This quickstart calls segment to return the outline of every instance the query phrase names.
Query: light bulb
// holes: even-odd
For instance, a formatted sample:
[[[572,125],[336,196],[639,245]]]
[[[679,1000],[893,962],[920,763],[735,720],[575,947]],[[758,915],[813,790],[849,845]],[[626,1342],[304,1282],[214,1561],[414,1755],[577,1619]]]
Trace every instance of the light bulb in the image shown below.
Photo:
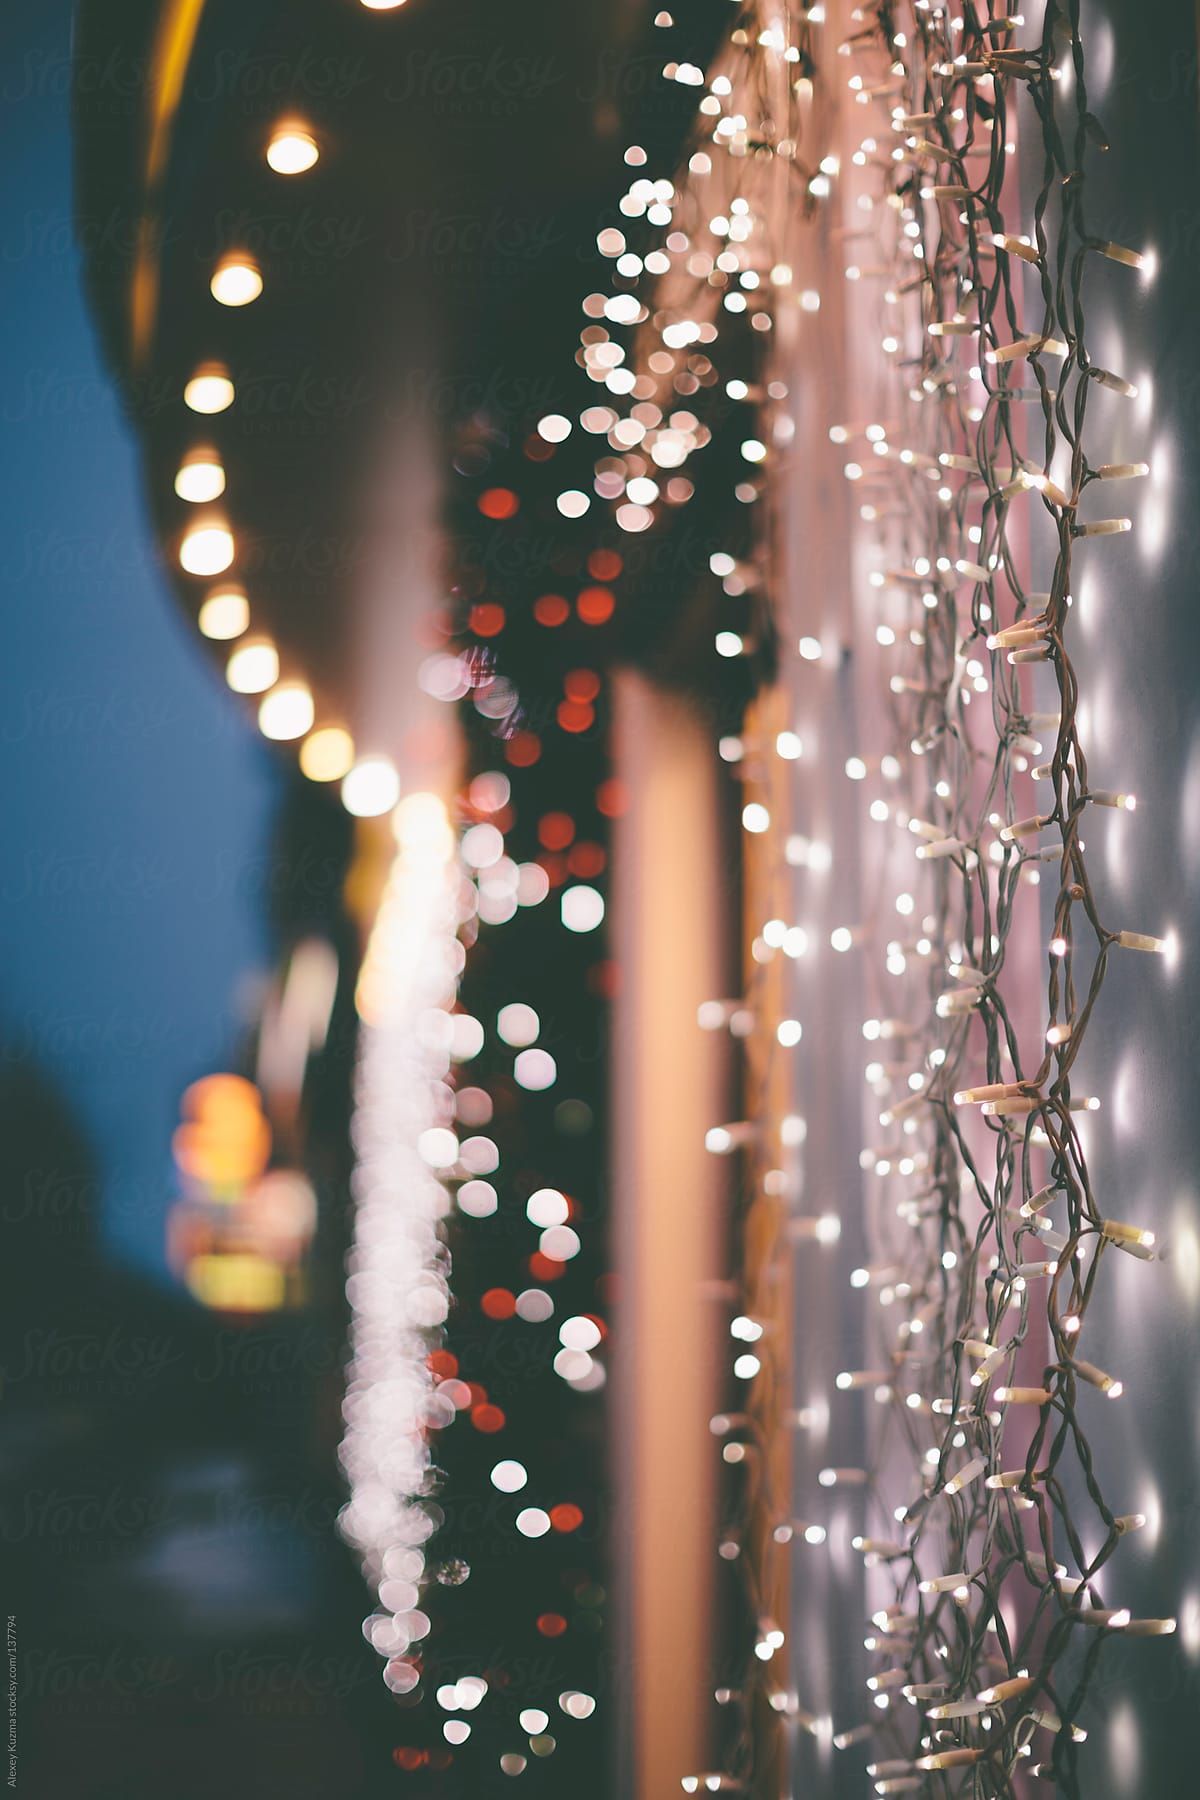
[[[236,587],[216,589],[207,596],[200,609],[197,622],[201,634],[212,640],[230,640],[240,636],[248,629],[250,614],[249,604],[244,591]]]
[[[354,744],[350,733],[340,726],[331,725],[318,728],[307,737],[301,747],[299,758],[301,771],[310,780],[321,782],[342,780],[354,764]]]
[[[342,800],[348,812],[357,817],[375,817],[391,811],[399,799],[400,783],[398,774],[390,759],[379,755],[359,759],[343,778],[341,790]]]
[[[243,253],[230,253],[219,262],[211,278],[210,288],[214,298],[222,305],[235,308],[249,304],[258,298],[263,289],[263,279],[255,262]]]
[[[226,368],[218,362],[200,365],[184,387],[184,400],[189,409],[199,414],[212,415],[226,410],[233,402],[235,395],[234,384]]]
[[[277,127],[267,147],[266,158],[269,167],[278,174],[289,176],[305,172],[315,165],[320,155],[319,146],[310,132],[298,124],[288,123]]]
[[[187,573],[200,576],[213,576],[223,573],[232,563],[234,555],[234,541],[228,525],[209,522],[195,526],[183,537],[179,552],[180,565]]]
[[[262,694],[278,680],[279,662],[277,648],[266,638],[247,641],[232,653],[226,665],[226,677],[228,684],[233,691],[244,694]]]
[[[258,722],[263,735],[275,741],[289,741],[303,736],[312,725],[314,714],[313,696],[307,685],[299,681],[290,681],[278,684],[265,697],[259,707]]]
[[[215,451],[197,448],[186,455],[175,476],[174,491],[178,497],[192,504],[210,503],[220,497],[225,490],[226,481],[224,469]]]

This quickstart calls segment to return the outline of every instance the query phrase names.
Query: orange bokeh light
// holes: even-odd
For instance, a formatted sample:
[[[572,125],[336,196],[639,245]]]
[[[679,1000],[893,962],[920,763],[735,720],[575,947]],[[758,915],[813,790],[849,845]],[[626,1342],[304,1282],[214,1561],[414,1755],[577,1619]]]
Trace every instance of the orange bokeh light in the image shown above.
[[[622,783],[614,778],[601,783],[596,792],[596,803],[598,811],[605,817],[612,818],[622,816],[627,809],[628,801],[626,791]]]
[[[542,749],[540,740],[535,733],[527,731],[517,731],[505,745],[506,760],[514,767],[531,767],[540,760]]]
[[[516,1309],[515,1296],[506,1288],[496,1287],[488,1290],[483,1294],[480,1304],[484,1315],[492,1319],[501,1320],[513,1317]]]
[[[579,843],[570,850],[568,857],[568,869],[571,875],[584,880],[589,880],[599,876],[606,866],[607,858],[603,848],[593,843]]]
[[[495,1434],[502,1430],[506,1423],[506,1416],[500,1407],[490,1402],[486,1402],[471,1408],[471,1420],[476,1429],[485,1434]]]
[[[478,636],[487,638],[497,635],[503,630],[506,620],[505,610],[500,604],[489,602],[475,604],[471,609],[469,619],[470,629]]]
[[[557,594],[549,594],[538,597],[533,606],[534,617],[540,625],[551,628],[561,626],[569,617],[570,609],[566,600]]]
[[[478,509],[487,518],[498,521],[512,518],[519,510],[519,498],[512,490],[500,487],[486,489],[478,498]]]
[[[612,616],[615,609],[615,598],[608,588],[601,586],[591,586],[580,591],[576,603],[578,615],[582,622],[590,626],[598,626],[607,622]]]
[[[585,703],[569,700],[561,701],[556,710],[556,718],[561,729],[572,734],[579,734],[589,730],[594,722],[595,716],[593,707]]]
[[[607,582],[614,580],[620,575],[623,567],[623,559],[614,549],[595,549],[589,556],[587,564],[588,571],[596,581]]]
[[[556,851],[564,849],[573,842],[576,829],[574,821],[566,813],[554,812],[543,815],[538,824],[538,836],[540,844],[547,850]]]
[[[594,671],[587,669],[577,669],[569,672],[564,679],[564,691],[570,700],[578,702],[589,702],[595,699],[600,692],[601,682],[599,675]]]

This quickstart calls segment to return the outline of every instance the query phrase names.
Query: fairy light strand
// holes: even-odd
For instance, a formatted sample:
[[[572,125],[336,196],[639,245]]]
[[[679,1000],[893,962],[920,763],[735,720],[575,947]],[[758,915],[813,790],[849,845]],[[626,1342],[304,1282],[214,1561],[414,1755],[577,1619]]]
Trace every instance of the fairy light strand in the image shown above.
[[[827,422],[862,502],[856,536],[873,546],[891,744],[880,759],[851,759],[883,838],[873,860],[913,941],[878,923],[834,934],[834,949],[863,952],[870,985],[888,997],[863,1032],[883,1053],[868,1077],[875,1124],[863,1160],[876,1261],[854,1282],[871,1302],[880,1346],[836,1383],[830,1408],[874,1398],[869,1466],[823,1471],[820,1487],[853,1503],[873,1601],[872,1670],[861,1718],[835,1722],[839,1753],[865,1747],[877,1792],[942,1791],[946,1773],[966,1769],[974,1797],[1012,1795],[1020,1773],[1045,1777],[1079,1800],[1087,1700],[1108,1635],[1168,1636],[1172,1618],[1137,1620],[1101,1593],[1111,1559],[1140,1516],[1118,1513],[1099,1487],[1086,1431],[1097,1407],[1121,1399],[1121,1375],[1081,1356],[1088,1304],[1112,1252],[1154,1261],[1153,1234],[1111,1217],[1092,1187],[1081,1128],[1102,1099],[1073,1085],[1113,954],[1170,952],[1151,922],[1107,923],[1084,851],[1096,807],[1131,812],[1134,796],[1091,784],[1070,642],[1075,547],[1131,529],[1110,495],[1149,470],[1116,458],[1120,406],[1137,394],[1125,371],[1097,366],[1086,337],[1085,287],[1098,257],[1135,280],[1140,253],[1093,234],[1085,217],[1086,169],[1104,134],[1089,109],[1077,3],[1049,0],[1038,35],[1020,17],[913,4],[847,9],[840,42],[822,7],[745,5],[711,71],[677,59],[664,74],[704,92],[688,171],[672,181],[638,174],[620,210],[663,231],[662,247],[633,252],[622,226],[599,239],[636,290],[591,300],[579,360],[629,411],[603,405],[582,422],[608,439],[595,484],[624,531],[650,531],[693,487],[670,492],[648,466],[682,470],[720,430],[673,397],[713,385],[730,357],[729,397],[747,403],[738,501],[763,499],[752,557],[713,559],[725,591],[769,610],[774,576],[774,445],[788,441],[787,389],[771,349],[779,305],[801,303],[784,260],[792,225],[829,196],[839,163],[813,148],[813,77],[844,84],[865,131],[852,167],[865,215],[846,278],[879,288],[878,380],[888,405],[874,426]],[[827,1730],[777,1673],[787,1627],[768,1613],[777,1545],[797,1543],[795,1523],[770,1532],[779,1434],[792,1423],[769,1330],[737,1356],[752,1384],[743,1411],[713,1422],[736,1488],[720,1551],[740,1572],[747,1651],[743,1676],[717,1696],[736,1715],[722,1771],[682,1775],[683,1790],[772,1792],[782,1726]],[[786,1218],[770,1180],[790,1123],[776,1099],[781,1003],[760,968],[718,1027],[745,1015],[747,1117],[708,1133],[712,1150],[742,1156],[747,1193],[738,1322],[768,1323],[771,1265],[820,1221]],[[764,782],[747,788],[745,817],[752,902],[764,889],[752,872],[802,842]],[[1038,1006],[1024,974],[1042,884],[1058,875],[1046,961],[1046,1019],[1031,1053],[1027,1018]],[[1041,148],[1041,175],[1027,218],[1015,192],[1017,126]],[[756,655],[756,631],[722,633],[719,656]],[[760,701],[730,759],[763,734],[770,710]],[[1050,572],[1034,593],[1027,544]],[[747,369],[746,329],[758,337],[759,367]],[[820,1517],[799,1538],[822,1554]],[[802,640],[801,661],[820,661],[821,642]]]

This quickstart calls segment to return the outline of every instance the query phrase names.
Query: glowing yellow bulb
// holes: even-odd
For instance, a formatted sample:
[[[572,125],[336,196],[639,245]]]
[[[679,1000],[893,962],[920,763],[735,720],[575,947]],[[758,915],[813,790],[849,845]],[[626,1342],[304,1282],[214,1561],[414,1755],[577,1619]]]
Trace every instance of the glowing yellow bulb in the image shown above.
[[[249,606],[245,593],[239,588],[230,587],[216,590],[205,599],[198,616],[198,626],[201,634],[212,640],[229,640],[242,636],[249,624]]]
[[[233,691],[245,694],[265,693],[278,679],[279,667],[278,653],[273,643],[266,639],[257,639],[246,643],[232,653],[226,667],[226,680]]]
[[[354,744],[350,733],[340,726],[326,726],[313,731],[301,746],[299,760],[302,772],[310,780],[321,782],[337,781],[345,777],[354,764]]]
[[[343,804],[352,815],[359,817],[375,817],[390,811],[398,801],[400,789],[399,777],[394,766],[388,758],[376,756],[361,759],[349,770],[343,780],[341,789]]]
[[[223,573],[232,563],[234,552],[233,535],[225,524],[208,523],[195,526],[183,538],[179,553],[180,566],[188,573],[201,576],[213,576]]]
[[[315,165],[320,155],[318,144],[310,132],[296,124],[285,124],[276,129],[266,149],[266,160],[271,170],[282,175],[296,175],[307,171]]]
[[[174,491],[178,497],[192,504],[208,503],[218,498],[225,490],[226,481],[224,469],[215,451],[208,449],[197,449],[188,453],[177,471],[174,482]]]
[[[275,741],[289,741],[303,736],[313,724],[314,706],[312,695],[307,685],[299,681],[289,681],[274,687],[264,698],[259,707],[258,722],[263,735]]]
[[[239,307],[249,304],[258,298],[263,289],[263,280],[257,265],[244,253],[233,253],[221,259],[211,278],[210,288],[214,297],[220,304],[231,307]]]
[[[189,409],[199,414],[212,415],[224,411],[231,405],[235,396],[234,384],[227,370],[221,364],[212,363],[199,366],[184,388],[184,400]]]

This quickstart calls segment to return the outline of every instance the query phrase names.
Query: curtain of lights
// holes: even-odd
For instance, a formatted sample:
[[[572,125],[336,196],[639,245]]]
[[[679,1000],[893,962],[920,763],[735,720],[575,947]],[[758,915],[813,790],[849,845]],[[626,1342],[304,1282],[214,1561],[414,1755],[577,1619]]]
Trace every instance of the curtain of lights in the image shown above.
[[[792,1770],[836,1791],[895,1793],[1014,1795],[1032,1778],[1075,1797],[1088,1789],[1088,1726],[1112,1641],[1171,1636],[1173,1616],[1136,1616],[1121,1592],[1128,1539],[1148,1526],[1127,1482],[1100,1482],[1093,1446],[1125,1389],[1121,1367],[1099,1364],[1088,1310],[1107,1284],[1143,1282],[1135,1306],[1152,1310],[1162,1248],[1150,1227],[1088,1171],[1093,1119],[1112,1099],[1089,1084],[1092,1044],[1119,1025],[1103,991],[1111,969],[1137,963],[1153,984],[1179,955],[1169,920],[1121,916],[1099,847],[1134,824],[1115,733],[1098,734],[1076,667],[1077,595],[1131,525],[1129,494],[1148,484],[1147,407],[1110,331],[1096,344],[1087,310],[1153,280],[1155,260],[1089,203],[1089,172],[1108,144],[1088,98],[1088,35],[1073,4],[1019,17],[975,7],[762,4],[740,8],[726,46],[707,70],[687,58],[686,23],[661,12],[668,76],[700,95],[694,150],[673,180],[639,166],[620,211],[638,224],[600,233],[620,279],[583,334],[589,371],[632,402],[608,439],[628,460],[616,521],[628,533],[659,526],[660,476],[735,437],[742,465],[731,496],[755,521],[709,562],[731,605],[716,653],[749,661],[770,683],[720,750],[744,782],[748,980],[742,998],[703,1009],[700,1025],[731,1030],[744,1046],[744,1116],[710,1127],[709,1149],[734,1161],[742,1225],[731,1375],[740,1398],[712,1423],[728,1484],[719,1553],[731,1568],[730,1642],[715,1697],[724,1719],[713,1769],[680,1773],[684,1791],[780,1792]],[[685,365],[741,409],[708,427],[663,405]],[[608,326],[633,327],[629,384],[608,379],[623,363]]]

